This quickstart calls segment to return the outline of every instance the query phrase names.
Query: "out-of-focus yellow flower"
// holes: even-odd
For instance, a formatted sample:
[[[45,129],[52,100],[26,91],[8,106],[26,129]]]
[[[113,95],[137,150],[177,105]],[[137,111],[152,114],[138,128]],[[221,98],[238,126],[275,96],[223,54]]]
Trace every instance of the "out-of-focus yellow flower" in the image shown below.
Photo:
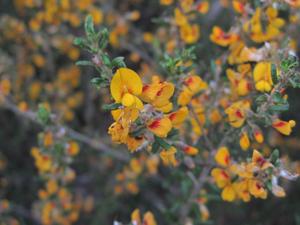
[[[184,122],[188,115],[188,108],[186,107],[181,107],[180,109],[176,111],[169,114],[168,117],[172,123],[173,127],[177,128],[180,127],[183,122]]]
[[[67,149],[67,153],[72,156],[74,156],[78,154],[80,150],[80,148],[77,142],[74,141],[70,141],[68,144]]]
[[[242,135],[241,133],[239,144],[240,142],[240,147],[243,148],[241,149],[245,151],[249,149],[250,145],[250,141],[247,133],[246,132],[242,132]]]
[[[173,0],[160,0],[160,4],[163,5],[171,5],[173,2]]]
[[[166,150],[162,150],[160,153],[160,156],[165,166],[166,165],[170,165],[175,166],[177,165],[177,161],[175,155],[177,151],[175,147],[170,147],[170,148]]]
[[[237,41],[239,37],[238,36],[237,34],[231,33],[225,33],[220,27],[216,26],[214,26],[212,32],[212,34],[210,36],[210,40],[215,43],[221,46],[225,47]]]
[[[207,89],[208,86],[206,82],[203,81],[200,77],[196,75],[191,75],[193,76],[189,76],[184,80],[183,84],[184,84],[183,90],[180,93],[177,100],[178,104],[184,106],[188,104],[191,100],[194,95],[203,90]]]
[[[187,24],[180,27],[180,36],[183,41],[188,44],[192,44],[197,42],[199,40],[200,36],[200,29],[199,25],[195,24],[192,25],[188,24]]]
[[[218,164],[222,166],[226,167],[230,165],[230,155],[229,151],[227,147],[220,147],[217,152],[215,156],[215,159]]]
[[[196,7],[196,9],[199,13],[203,14],[205,14],[209,11],[210,3],[208,1],[202,1],[204,2],[200,2]]]

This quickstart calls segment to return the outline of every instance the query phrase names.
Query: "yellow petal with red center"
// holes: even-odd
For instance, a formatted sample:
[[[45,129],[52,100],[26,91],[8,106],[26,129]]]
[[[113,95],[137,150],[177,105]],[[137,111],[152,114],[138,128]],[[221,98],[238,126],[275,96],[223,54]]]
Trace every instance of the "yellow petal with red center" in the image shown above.
[[[230,183],[230,177],[228,173],[228,172],[223,169],[218,168],[214,168],[211,172],[211,176],[215,179],[214,180],[219,188],[223,188],[225,186],[229,183]]]
[[[250,141],[247,133],[245,132],[243,132],[240,138],[240,146],[244,151],[248,150],[248,149],[250,145]]]
[[[205,2],[200,2],[196,7],[197,11],[203,14],[206,14],[208,12],[209,8],[209,6],[210,6],[208,1],[203,1]]]
[[[250,194],[257,198],[267,199],[265,198],[267,198],[267,192],[263,186],[263,184],[257,180],[253,179],[252,179],[250,180],[249,181],[249,190]]]
[[[173,126],[176,127],[180,126],[185,120],[187,118],[188,114],[188,108],[186,107],[181,107],[179,110],[168,115],[168,116],[171,121]]]
[[[246,79],[242,79],[238,84],[237,90],[239,95],[241,96],[245,96],[246,95],[250,92],[251,88],[250,84]]]
[[[252,161],[254,164],[254,165],[259,167],[263,170],[273,166],[273,165],[262,156],[261,153],[254,149],[252,156]]]
[[[233,0],[232,4],[235,11],[242,14],[243,12],[244,14],[245,8],[244,3],[241,2],[237,0]]]
[[[160,101],[168,100],[169,99],[173,96],[174,92],[175,89],[173,84],[165,82],[162,86],[160,90],[156,93],[156,98]]]
[[[185,154],[193,156],[197,155],[199,151],[197,148],[190,146],[185,146],[183,150]]]
[[[132,212],[131,217],[131,222],[139,225],[141,224],[141,220],[140,213],[139,209],[136,209]]]
[[[147,126],[150,131],[156,135],[160,137],[166,137],[172,128],[172,124],[169,118],[165,117],[164,118],[152,120]]]
[[[121,68],[116,71],[111,81],[110,89],[111,93],[112,96],[117,103],[120,103],[124,94],[129,93],[136,96],[140,95],[142,93],[142,89],[143,87],[141,79],[137,73],[130,69],[126,68]]]
[[[142,90],[142,94],[140,96],[142,100],[148,103],[149,103],[154,100],[157,95],[157,94],[161,88],[161,85],[159,84],[153,84],[149,85],[144,85]]]
[[[274,121],[272,125],[273,127],[274,128],[281,133],[285,135],[290,135],[290,134],[292,131],[292,127],[296,126],[295,125],[295,121],[293,120],[291,120],[288,122],[277,119],[277,120]]]
[[[187,77],[184,81],[184,83],[192,93],[193,94],[195,94],[200,91],[203,90],[207,89],[207,83],[202,80],[199,76],[194,75],[192,76]]]
[[[228,201],[231,202],[235,200],[236,198],[236,193],[234,188],[233,185],[229,185],[225,186],[221,194],[221,196],[224,201]]]
[[[229,166],[230,162],[230,155],[229,151],[227,147],[220,147],[217,152],[215,156],[215,159],[218,164],[225,167],[228,166]]]
[[[256,129],[254,131],[254,136],[255,140],[259,143],[263,143],[264,139],[264,137],[261,131],[262,130]]]

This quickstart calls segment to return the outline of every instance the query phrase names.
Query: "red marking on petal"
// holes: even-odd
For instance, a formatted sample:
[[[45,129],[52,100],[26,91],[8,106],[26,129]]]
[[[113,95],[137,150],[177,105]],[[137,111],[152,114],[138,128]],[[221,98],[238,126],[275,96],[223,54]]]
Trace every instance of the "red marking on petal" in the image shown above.
[[[159,127],[160,125],[160,120],[156,120],[152,122],[148,127],[151,129],[155,129]]]

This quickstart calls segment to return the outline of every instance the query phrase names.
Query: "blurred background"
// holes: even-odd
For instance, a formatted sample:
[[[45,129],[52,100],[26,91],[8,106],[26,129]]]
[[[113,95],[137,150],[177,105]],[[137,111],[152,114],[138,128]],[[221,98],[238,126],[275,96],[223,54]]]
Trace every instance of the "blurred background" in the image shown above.
[[[40,176],[31,153],[33,147],[39,145],[40,138],[38,134],[43,131],[42,126],[31,119],[28,110],[36,111],[41,103],[48,105],[56,116],[59,123],[94,140],[99,140],[120,152],[120,157],[113,157],[85,142],[80,143],[80,153],[71,160],[70,168],[76,173],[76,177],[68,186],[72,193],[76,204],[80,205],[80,217],[71,223],[82,225],[94,225],[111,224],[115,220],[129,222],[131,212],[136,208],[153,212],[159,224],[178,224],[175,216],[179,209],[177,204],[184,202],[185,191],[184,184],[178,184],[176,180],[185,174],[157,166],[153,166],[157,171],[151,172],[151,166],[144,164],[144,171],[137,180],[134,176],[124,184],[122,171],[126,174],[130,168],[127,158],[132,157],[141,163],[145,161],[143,154],[139,153],[132,155],[123,147],[111,145],[106,131],[112,121],[110,113],[102,110],[101,105],[110,101],[106,90],[94,88],[90,81],[98,72],[88,67],[79,67],[74,64],[79,59],[90,57],[88,53],[81,51],[73,45],[73,38],[84,34],[83,24],[86,16],[92,14],[96,28],[107,27],[110,33],[108,53],[113,56],[124,56],[127,66],[136,70],[145,79],[152,75],[160,72],[160,68],[156,68],[152,65],[158,64],[151,46],[153,35],[160,35],[163,41],[167,35],[163,25],[157,30],[157,21],[153,19],[168,14],[169,9],[160,5],[159,0],[69,0],[0,0],[0,90],[7,100],[0,99],[0,224],[26,224],[31,225],[40,224],[37,207],[41,198],[39,193],[45,182],[44,178]],[[227,203],[216,197],[207,203],[211,215],[208,221],[201,221],[197,206],[192,215],[199,220],[194,224],[267,225],[300,225],[300,180],[285,183],[288,197],[281,199],[270,196],[267,201],[261,200],[254,200],[249,203]],[[209,12],[198,19],[202,31],[210,31],[213,25],[217,24],[225,29],[229,28],[234,18],[232,10],[226,7],[226,1],[211,0]],[[271,134],[271,145],[284,150],[284,154],[289,155],[291,161],[300,161],[300,125],[296,126],[291,137],[285,138]],[[197,53],[202,60],[204,70],[212,55],[222,51],[209,43],[209,32],[201,32],[201,40]],[[289,91],[290,111],[284,115],[283,120],[292,118],[300,124],[300,113],[299,90]],[[293,33],[299,46],[299,29]],[[12,210],[5,211],[7,200]],[[300,172],[300,164],[295,164],[296,169]],[[17,220],[6,220],[13,217]]]

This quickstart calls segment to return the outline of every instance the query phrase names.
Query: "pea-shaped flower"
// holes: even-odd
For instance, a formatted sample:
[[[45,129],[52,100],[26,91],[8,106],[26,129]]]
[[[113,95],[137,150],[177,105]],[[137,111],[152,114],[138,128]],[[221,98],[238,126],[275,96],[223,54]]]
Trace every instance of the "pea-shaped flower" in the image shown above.
[[[123,105],[127,107],[133,107],[141,109],[143,107],[143,103],[141,101],[137,96],[141,94],[143,86],[142,81],[138,74],[132,70],[127,68],[121,68],[116,71],[116,72],[112,78],[110,88],[111,94],[116,103],[120,103]]]

